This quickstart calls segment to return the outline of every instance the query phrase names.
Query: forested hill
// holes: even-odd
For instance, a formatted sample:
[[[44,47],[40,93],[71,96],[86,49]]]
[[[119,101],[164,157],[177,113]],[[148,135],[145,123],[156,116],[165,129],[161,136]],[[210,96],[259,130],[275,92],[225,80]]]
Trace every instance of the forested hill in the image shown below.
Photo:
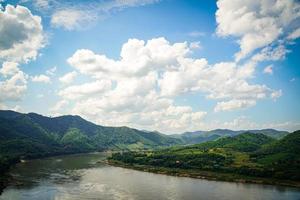
[[[240,130],[236,131],[227,129],[214,129],[216,130],[205,131],[201,131],[187,132],[180,134],[174,134],[170,136],[179,139],[181,139],[183,143],[188,144],[194,144],[201,143],[209,141],[216,140],[216,139],[228,136],[232,137],[243,133],[248,132],[259,134],[263,134],[267,136],[269,136],[273,138],[278,139],[282,138],[288,134],[290,133],[286,131],[281,131],[273,129],[252,130]]]
[[[125,127],[106,127],[97,125],[87,121],[80,117],[76,116],[47,117],[34,113],[24,114],[12,111],[0,111],[0,172],[8,167],[11,163],[15,162],[21,158],[32,158],[67,153],[71,153],[95,151],[113,149],[117,150],[122,149],[133,150],[154,148],[180,144],[181,140],[173,138],[154,132],[147,132]]]
[[[161,150],[149,152],[130,152],[121,154],[117,153],[112,155],[110,162],[116,163],[139,169],[157,172],[174,174],[175,173],[180,174],[184,176],[189,175],[193,177],[206,176],[224,180],[238,180],[250,177],[267,178],[267,183],[288,184],[300,186],[300,131],[295,131],[280,139],[275,139],[263,134],[246,132],[236,136],[217,139],[217,140],[189,146],[173,147]],[[218,175],[217,172],[230,174],[228,176]],[[288,180],[283,182],[279,180]],[[215,173],[208,173],[206,171]]]

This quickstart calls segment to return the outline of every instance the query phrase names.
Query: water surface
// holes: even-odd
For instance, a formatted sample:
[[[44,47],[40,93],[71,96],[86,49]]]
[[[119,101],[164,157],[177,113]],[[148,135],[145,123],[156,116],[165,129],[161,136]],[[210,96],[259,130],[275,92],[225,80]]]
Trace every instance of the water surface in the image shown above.
[[[177,200],[181,199],[186,200],[206,200],[210,199],[231,200],[237,199],[250,200],[254,199],[257,200],[280,199],[285,200],[300,200],[300,189],[285,187],[252,184],[234,183],[177,177],[155,174],[116,167],[106,165],[97,161],[105,159],[106,154],[98,153],[86,154],[62,156],[29,161],[24,163],[20,163],[10,171],[15,180],[4,191],[0,197],[0,200],[69,200],[99,199],[108,200],[114,199],[153,200],[167,199],[170,200]]]

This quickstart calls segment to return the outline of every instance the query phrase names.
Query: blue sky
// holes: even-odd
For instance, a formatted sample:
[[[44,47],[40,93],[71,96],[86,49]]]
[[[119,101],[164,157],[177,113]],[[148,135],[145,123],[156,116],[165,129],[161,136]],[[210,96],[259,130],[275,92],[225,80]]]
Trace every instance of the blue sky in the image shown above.
[[[50,116],[69,114],[76,114],[99,124],[113,126],[128,126],[142,129],[157,130],[167,133],[174,133],[196,130],[208,130],[218,128],[241,129],[252,129],[273,128],[292,131],[300,128],[300,106],[298,102],[300,98],[300,44],[300,1],[289,1],[271,0],[255,1],[221,0],[217,1],[135,0],[81,1],[30,0],[12,1],[5,0],[1,2],[0,32],[0,109],[11,109],[23,112],[35,112]]]

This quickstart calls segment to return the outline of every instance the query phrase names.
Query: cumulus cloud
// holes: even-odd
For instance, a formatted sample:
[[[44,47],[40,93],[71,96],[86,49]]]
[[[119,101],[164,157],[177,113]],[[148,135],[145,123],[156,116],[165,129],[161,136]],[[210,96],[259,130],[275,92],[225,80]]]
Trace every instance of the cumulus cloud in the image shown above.
[[[259,52],[256,54],[251,58],[252,60],[257,62],[266,61],[276,61],[285,59],[286,54],[290,52],[291,51],[287,50],[283,44],[281,44],[276,47],[268,46],[264,48]]]
[[[87,49],[79,49],[66,61],[80,73],[89,76],[92,80],[80,85],[71,85],[61,89],[58,93],[62,100],[71,100],[75,104],[70,107],[72,113],[81,115],[100,124],[115,126],[125,125],[140,128],[155,129],[168,132],[173,131],[175,132],[198,129],[204,126],[204,121],[207,111],[196,110],[189,106],[179,106],[174,102],[174,98],[183,94],[196,92],[204,94],[207,99],[213,99],[218,101],[214,110],[217,112],[241,109],[254,106],[258,100],[266,98],[275,98],[280,95],[275,95],[276,91],[264,85],[250,84],[249,80],[253,78],[256,65],[256,61],[250,60],[242,65],[232,62],[222,62],[210,65],[205,58],[196,59],[191,57],[193,49],[188,42],[171,43],[164,38],[154,38],[147,41],[135,39],[130,39],[122,46],[119,59],[112,59],[103,54],[99,54]]]
[[[13,75],[19,72],[21,70],[18,68],[19,64],[14,62],[5,62],[2,64],[2,68],[0,70],[0,74],[1,74],[5,77]]]
[[[99,80],[101,81],[90,82],[92,83],[87,83],[80,85],[76,85],[70,86],[60,91],[59,94],[61,96],[64,98],[69,99],[78,99],[84,97],[90,97],[96,94],[96,95],[108,90],[111,88],[111,81],[105,80]]]
[[[17,5],[16,7],[11,5],[7,5],[4,10],[0,10],[0,36],[0,59],[8,61],[23,62],[28,62],[29,60],[36,59],[38,54],[38,50],[44,46],[45,39],[41,22],[41,18],[38,16],[32,15],[31,11],[25,7]]]
[[[0,79],[1,78],[1,74],[4,78],[1,82],[1,79],[0,80],[0,104],[5,105],[1,102],[9,101],[13,101],[20,100],[21,98],[24,94],[27,88],[27,80],[28,76],[18,68],[18,63],[10,62],[4,62],[1,68],[0,69]]]
[[[171,45],[165,38],[154,38],[156,39],[148,40],[146,44],[145,41],[136,39],[129,39],[123,46],[120,54],[121,58],[120,60],[114,60],[109,58],[105,55],[100,55],[96,54],[90,50],[85,49],[81,49],[76,51],[73,56],[68,59],[68,63],[77,69],[84,74],[91,75],[94,77],[101,77],[105,74],[109,74],[115,77],[118,76],[141,76],[145,75],[150,71],[154,70],[158,70],[170,67],[177,62],[177,58],[184,56],[190,51],[186,42],[182,43],[176,43]]]
[[[218,25],[217,30],[217,34],[220,36],[234,36],[239,38],[238,42],[240,46],[241,51],[236,54],[236,59],[239,60],[247,56],[257,49],[264,47],[273,43],[279,39],[283,39],[287,37],[287,33],[300,27],[298,22],[300,15],[300,6],[299,1],[293,0],[288,1],[282,0],[266,0],[256,1],[248,0],[244,1],[234,0],[218,0],[217,5],[218,9],[216,13],[216,20]],[[298,35],[295,32],[295,36],[290,36],[291,39]]]
[[[0,81],[0,102],[5,101],[9,101],[14,100],[12,101],[19,100],[20,100],[27,88],[27,75],[21,71],[19,70],[11,76],[5,80],[4,81]]]
[[[75,71],[71,71],[73,72],[70,72],[66,74],[59,78],[59,81],[65,84],[70,84],[76,77],[78,73]]]
[[[214,109],[215,112],[224,111],[230,111],[239,109],[243,108],[247,108],[256,105],[256,101],[254,100],[249,100],[241,99],[243,100],[237,99],[232,99],[234,100],[218,102],[215,108]]]
[[[32,76],[31,79],[33,82],[48,83],[52,82],[51,81],[50,77],[43,74],[40,75]]]

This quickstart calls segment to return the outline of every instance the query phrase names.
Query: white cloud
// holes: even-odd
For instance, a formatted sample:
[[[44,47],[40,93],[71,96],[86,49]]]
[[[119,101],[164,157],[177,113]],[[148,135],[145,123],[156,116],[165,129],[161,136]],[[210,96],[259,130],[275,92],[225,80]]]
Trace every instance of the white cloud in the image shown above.
[[[258,62],[265,61],[276,61],[285,59],[286,54],[290,52],[290,51],[286,49],[284,45],[281,44],[276,47],[268,46],[264,48],[258,53],[254,55],[251,59],[254,61]]]
[[[92,83],[87,83],[80,85],[78,85],[70,86],[60,91],[59,94],[62,97],[68,99],[79,99],[85,97],[90,97],[94,95],[98,95],[110,89],[111,87],[111,81],[105,80],[99,80],[101,81],[90,82]]]
[[[82,10],[75,9],[69,8],[65,8],[67,9],[59,10],[53,13],[51,20],[51,22],[52,26],[57,27],[61,27],[67,30],[71,30],[78,29],[82,27],[82,24],[86,24],[96,19],[96,16],[94,16],[94,13]]]
[[[202,47],[200,41],[195,41],[197,42],[191,42],[190,45],[190,49],[201,49]]]
[[[78,102],[74,107],[72,113],[82,115],[100,124],[112,126],[120,126],[124,125],[139,128],[144,128],[152,130],[158,130],[166,132],[178,132],[186,130],[192,130],[199,129],[202,121],[206,114],[206,112],[194,112],[190,106],[174,106],[170,100],[160,98],[153,93],[150,93],[144,97],[138,96],[133,96],[125,97],[121,95],[119,98],[113,98],[118,96],[112,96],[95,99],[90,99]],[[92,107],[94,109],[88,109]]]
[[[103,125],[118,126],[123,125],[147,129],[155,129],[168,132],[175,132],[199,129],[205,127],[203,120],[207,113],[200,110],[196,110],[189,106],[180,106],[175,104],[174,97],[187,93],[198,92],[206,95],[207,99],[214,99],[219,101],[215,108],[215,112],[241,109],[253,106],[261,99],[268,98],[275,98],[276,91],[264,85],[250,84],[249,80],[253,78],[257,62],[251,60],[241,65],[231,62],[223,62],[210,65],[206,59],[198,59],[190,58],[192,50],[190,44],[186,42],[172,44],[164,38],[155,38],[147,41],[135,39],[129,39],[122,47],[120,54],[120,59],[112,59],[87,49],[79,49],[66,61],[81,73],[90,77],[91,81],[81,85],[73,85],[61,89],[58,93],[62,100],[71,100],[75,104],[70,107],[70,112],[81,115],[93,121]]]
[[[55,66],[51,68],[46,71],[46,74],[50,76],[56,75],[55,74],[55,73],[57,69],[57,67]]]
[[[256,105],[256,101],[254,100],[247,100],[243,99],[243,100],[234,99],[229,101],[223,102],[218,102],[215,108],[214,109],[215,112],[224,111],[230,111],[239,109],[243,108],[247,108]]]
[[[64,107],[68,105],[68,101],[64,100],[60,100],[62,101],[58,101],[54,106],[50,108],[50,111],[55,113],[59,111],[64,108]]]
[[[300,36],[300,28],[297,29],[290,34],[289,34],[287,38],[292,40],[295,39],[299,38]]]
[[[20,100],[27,88],[27,75],[21,71],[20,70],[14,74],[10,77],[3,81],[0,81],[0,102],[7,101],[11,101]]]
[[[0,110],[7,110],[7,106],[5,104],[3,104],[0,102]],[[1,6],[0,7],[1,8]],[[1,4],[0,4],[1,5]]]
[[[56,3],[56,0],[20,0],[19,3],[20,4],[26,3],[30,3],[31,2],[33,4],[34,8],[38,9],[40,11],[46,11],[52,7],[50,6],[54,3]]]
[[[21,106],[17,105],[13,107],[10,107],[4,104],[1,104],[1,101],[0,104],[0,110],[13,110],[11,111],[21,112],[22,110]]]
[[[299,26],[296,21],[299,20],[300,14],[300,5],[298,1],[292,0],[287,1],[283,0],[264,0],[258,1],[248,0],[244,1],[234,0],[219,0],[217,3],[218,9],[216,13],[216,20],[218,25],[217,30],[217,34],[220,36],[235,36],[240,38],[238,42],[240,46],[241,51],[236,54],[236,59],[239,60],[247,56],[257,49],[271,44],[281,38],[285,38],[290,30],[295,28],[294,25]]]
[[[82,29],[87,27],[94,22],[100,19],[104,18],[110,13],[122,10],[122,9],[130,7],[141,6],[158,2],[158,0],[115,0],[95,2],[88,2],[72,4],[73,3],[65,3],[62,1],[52,1],[50,2],[46,0],[35,0],[34,5],[39,9],[41,9],[41,6],[48,9],[53,11],[51,17],[51,23],[53,27],[59,27],[68,30]]]
[[[13,75],[19,72],[20,71],[18,67],[18,63],[12,62],[5,62],[2,64],[2,68],[0,70],[0,74],[1,74],[5,77]]]
[[[271,98],[275,100],[280,97],[282,96],[282,90],[277,90],[279,91],[275,91],[271,93]]]
[[[48,0],[34,0],[34,4],[37,8],[42,9],[48,9],[50,5],[50,1]]]
[[[28,61],[36,58],[38,54],[38,50],[44,46],[44,41],[45,41],[41,19],[39,16],[32,15],[30,10],[25,7],[17,5],[16,7],[10,5],[6,5],[5,10],[0,10],[0,36],[0,59],[8,61],[23,62],[28,62]]]
[[[268,66],[264,68],[263,73],[270,74],[270,75],[273,74],[273,65],[268,65]]]
[[[70,84],[76,77],[78,73],[75,71],[71,71],[73,72],[70,72],[66,74],[59,78],[59,81],[65,84]]]
[[[13,62],[4,62],[1,69],[0,70],[0,75],[3,74],[1,75],[5,78],[2,82],[0,78],[0,105],[2,102],[9,101],[16,101],[21,99],[21,98],[24,94],[27,88],[27,80],[28,76],[23,72],[19,69],[18,64]]]
[[[253,106],[257,100],[270,97],[273,90],[264,85],[251,85],[246,80],[252,78],[254,70],[255,63],[248,63],[243,66],[239,66],[234,63],[218,63],[212,66],[209,65],[205,59],[186,59],[179,59],[180,67],[175,71],[168,71],[164,73],[161,80],[159,80],[161,92],[162,96],[176,96],[183,93],[190,92],[201,92],[208,95],[205,96],[210,99],[227,100],[218,103],[215,110],[222,111],[239,108],[243,108]],[[232,101],[231,99],[239,103],[235,105],[231,105]],[[226,106],[226,109],[221,109],[221,107]]]
[[[141,76],[145,75],[150,71],[155,70],[159,70],[168,67],[173,67],[170,65],[176,64],[178,58],[186,55],[190,50],[189,50],[186,42],[182,43],[176,43],[172,45],[164,38],[154,38],[156,39],[148,40],[146,44],[145,41],[141,40],[133,39],[129,39],[128,42],[123,45],[120,56],[121,56],[121,60],[115,60],[107,58],[106,55],[98,55],[91,51],[86,49],[81,49],[76,51],[73,56],[68,59],[68,63],[80,71],[81,73],[91,75],[95,77],[100,77],[104,74],[109,74],[113,76]]]
[[[50,77],[43,74],[40,75],[32,76],[31,79],[33,82],[48,83],[52,82],[51,81]]]

